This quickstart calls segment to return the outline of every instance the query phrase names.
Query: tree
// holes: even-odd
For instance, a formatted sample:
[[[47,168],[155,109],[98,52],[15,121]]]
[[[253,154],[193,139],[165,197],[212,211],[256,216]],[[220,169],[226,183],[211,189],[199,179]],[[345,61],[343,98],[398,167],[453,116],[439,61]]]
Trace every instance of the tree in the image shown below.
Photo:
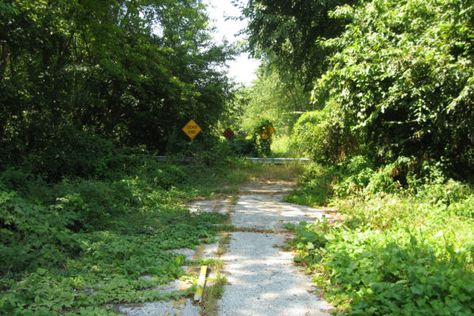
[[[339,5],[356,3],[356,0],[328,0],[318,1],[296,0],[251,0],[242,8],[244,14],[250,21],[247,31],[249,38],[249,48],[254,55],[261,56],[270,61],[283,73],[296,79],[309,88],[314,80],[324,71],[326,66],[325,61],[326,57],[332,53],[333,49],[325,45],[324,40],[336,37],[342,33],[347,22],[334,19],[329,13]]]
[[[173,1],[169,0],[69,1],[26,1],[3,1],[0,5],[0,134],[0,160],[3,164],[20,161],[30,154],[40,155],[66,133],[90,133],[112,140],[117,144],[133,146],[144,145],[149,149],[163,152],[187,119],[195,118],[211,132],[225,108],[226,100],[231,95],[231,85],[220,68],[231,54],[230,48],[211,43],[205,6],[198,0]]]
[[[368,152],[380,162],[395,161],[400,155],[413,156],[419,159],[443,159],[459,171],[474,168],[474,118],[473,15],[474,7],[472,1],[428,1],[410,0],[401,2],[376,0],[351,8],[339,8],[333,16],[351,17],[352,21],[342,36],[332,43],[342,49],[331,57],[329,70],[318,80],[313,94],[316,107],[322,107],[331,102],[337,103],[344,113],[344,120],[350,122],[354,133],[359,135],[359,142],[367,145]]]
[[[304,91],[303,86],[297,82],[281,76],[273,66],[264,63],[259,70],[257,79],[252,86],[244,90],[247,101],[244,107],[242,118],[242,126],[247,132],[251,132],[259,125],[262,120],[268,120],[272,122],[279,134],[284,134],[288,135],[291,131],[294,124],[302,112],[310,109],[309,93]]]

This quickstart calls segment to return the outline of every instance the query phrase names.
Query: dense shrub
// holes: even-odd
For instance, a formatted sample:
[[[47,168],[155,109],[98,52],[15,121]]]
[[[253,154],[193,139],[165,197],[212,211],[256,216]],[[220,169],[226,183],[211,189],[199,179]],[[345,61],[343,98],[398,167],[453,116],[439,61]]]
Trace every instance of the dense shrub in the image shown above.
[[[179,248],[191,248],[203,242],[211,242],[218,231],[215,224],[222,224],[227,217],[219,214],[192,214],[182,206],[188,200],[217,189],[223,190],[222,179],[228,175],[228,170],[201,164],[179,165],[168,162],[158,162],[154,157],[137,150],[123,151],[117,159],[127,165],[116,164],[110,171],[111,178],[93,179],[67,178],[55,183],[47,183],[26,170],[12,168],[0,173],[0,287],[0,315],[48,315],[63,314],[108,315],[108,304],[119,302],[138,302],[163,299],[163,294],[155,290],[156,286],[177,278],[183,274],[184,257],[168,251]],[[150,280],[143,280],[142,275],[150,275]]]
[[[313,158],[316,162],[326,165],[328,165],[343,161],[348,155],[353,153],[357,147],[355,139],[351,133],[348,125],[345,123],[341,113],[338,109],[338,105],[332,104],[323,109],[304,113],[295,124],[292,135],[292,146],[294,150],[304,155],[308,155]]]
[[[254,142],[257,155],[265,157],[271,155],[271,145],[274,138],[274,134],[275,130],[271,121],[267,119],[263,119],[258,122],[253,131],[252,140]]]
[[[93,230],[103,228],[107,226],[114,216],[121,216],[130,209],[139,205],[139,201],[134,197],[124,182],[107,182],[88,180],[68,181],[66,180],[57,185],[55,188],[57,198],[52,207],[56,209],[65,217],[69,219],[67,227],[73,231],[86,230]]]
[[[0,234],[1,246],[0,265],[2,274],[19,272],[32,269],[43,266],[57,265],[64,262],[67,256],[73,254],[78,249],[78,245],[66,227],[69,221],[69,214],[65,214],[56,209],[30,202],[20,197],[14,192],[6,192],[4,191],[0,193]]]
[[[79,131],[73,128],[65,128],[52,135],[50,135],[38,143],[33,144],[28,154],[24,156],[22,160],[13,162],[9,162],[9,164],[23,169],[30,170],[32,174],[40,176],[49,181],[58,181],[64,177],[103,177],[109,174],[110,170],[119,158],[119,151],[112,142],[106,139],[87,132]]]
[[[257,151],[255,141],[251,138],[246,138],[248,137],[244,134],[237,134],[230,142],[230,147],[232,151],[233,152],[238,156],[250,156],[252,157],[257,155]]]
[[[437,241],[430,231],[407,232],[405,228],[400,227],[384,232],[368,229],[349,230],[342,227],[329,229],[317,224],[297,228],[296,244],[299,254],[297,260],[311,266],[319,271],[317,282],[324,287],[328,294],[341,304],[350,302],[350,306],[344,305],[348,314],[355,315],[417,314],[440,315],[469,315],[474,311],[471,299],[474,294],[474,272],[470,267],[473,259],[464,251],[456,251],[456,249],[473,250],[474,244],[462,245],[455,239],[451,237],[443,242]]]
[[[363,156],[355,156],[350,159],[340,164],[340,174],[345,175],[345,177],[343,177],[336,183],[334,183],[334,191],[337,196],[346,196],[355,193],[359,192],[365,188],[373,180],[374,172],[374,168],[373,163],[370,162],[367,157]]]
[[[413,156],[421,160],[428,158],[437,160],[446,159],[450,164],[450,168],[458,171],[460,175],[467,176],[465,170],[473,170],[474,123],[474,78],[472,32],[474,27],[472,18],[474,9],[472,1],[438,0],[423,1],[419,0],[397,1],[374,0],[362,2],[358,5],[341,7],[332,14],[344,21],[351,20],[343,35],[336,39],[328,40],[325,44],[339,51],[330,58],[331,67],[316,83],[313,96],[318,107],[331,107],[336,102],[343,118],[357,133],[358,141],[366,145],[373,160],[392,163],[400,156]],[[315,155],[326,153],[319,147],[321,142],[315,141]],[[320,126],[331,124],[329,119],[328,123],[318,122]]]
[[[291,243],[297,251],[296,261],[307,266],[315,275],[315,282],[324,289],[326,296],[345,314],[356,315],[415,314],[440,315],[471,315],[474,311],[472,300],[474,293],[474,272],[472,268],[474,261],[474,245],[472,237],[474,226],[473,210],[474,192],[472,185],[447,178],[443,172],[443,164],[429,161],[418,163],[416,159],[401,157],[391,164],[377,168],[365,156],[356,156],[332,168],[317,166],[309,168],[302,179],[302,186],[288,198],[297,202],[313,204],[322,202],[338,209],[342,220],[334,223],[320,222],[309,224],[303,223],[295,227],[296,237]]]
[[[338,175],[335,168],[326,168],[319,165],[315,164],[307,168],[299,180],[299,187],[294,191],[285,197],[285,201],[300,204],[316,206],[326,205],[334,192],[334,188],[333,187]]]

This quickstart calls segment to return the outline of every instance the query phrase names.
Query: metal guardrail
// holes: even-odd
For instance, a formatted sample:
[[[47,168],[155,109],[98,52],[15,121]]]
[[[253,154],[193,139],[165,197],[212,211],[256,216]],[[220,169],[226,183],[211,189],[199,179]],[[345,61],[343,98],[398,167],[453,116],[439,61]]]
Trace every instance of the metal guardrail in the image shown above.
[[[307,163],[311,162],[311,158],[249,158],[251,157],[247,158],[246,159],[256,163],[278,164],[282,164],[290,162],[294,162]]]
[[[185,162],[192,162],[196,159],[193,157],[179,157],[161,156],[156,156],[156,159],[159,161],[168,161]]]
[[[311,158],[267,158],[249,157],[244,158],[255,163],[270,164],[282,164],[292,162],[307,163],[311,162]],[[166,156],[156,156],[157,161],[171,161],[188,162],[192,162],[196,159],[193,157],[184,157],[178,158]]]

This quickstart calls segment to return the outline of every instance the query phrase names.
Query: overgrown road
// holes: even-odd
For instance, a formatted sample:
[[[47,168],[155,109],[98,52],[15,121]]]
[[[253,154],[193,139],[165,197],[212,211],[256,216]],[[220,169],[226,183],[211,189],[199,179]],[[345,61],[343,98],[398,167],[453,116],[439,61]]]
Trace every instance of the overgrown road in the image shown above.
[[[325,215],[325,211],[283,202],[283,196],[293,189],[293,183],[287,182],[253,182],[242,187],[236,200],[224,199],[197,201],[190,206],[190,212],[217,212],[229,215],[233,227],[232,232],[223,234],[219,243],[203,246],[196,250],[186,249],[174,250],[186,256],[189,261],[204,259],[223,261],[223,266],[212,271],[208,278],[208,292],[224,276],[227,281],[223,287],[223,295],[218,299],[212,295],[205,295],[203,304],[198,305],[190,299],[178,301],[165,301],[118,308],[121,313],[131,316],[180,315],[185,316],[211,315],[226,316],[257,316],[272,315],[310,316],[329,315],[331,307],[328,303],[321,299],[309,276],[305,274],[302,268],[295,265],[293,261],[293,253],[284,250],[284,245],[291,235],[283,226],[288,223],[297,224],[302,221],[312,221]],[[178,281],[157,289],[161,291],[177,291],[183,289],[183,284]],[[196,267],[190,269],[191,274],[195,274]],[[184,284],[184,288],[189,288],[192,284]]]
[[[232,234],[227,251],[222,257],[228,282],[224,289],[223,297],[218,303],[218,315],[246,315],[250,316],[263,315],[327,315],[331,307],[318,297],[317,290],[313,287],[309,276],[305,275],[302,270],[294,265],[292,253],[282,250],[286,240],[290,236],[283,228],[284,223],[292,223],[296,224],[302,221],[310,221],[323,216],[323,211],[282,202],[283,195],[291,189],[291,184],[283,182],[253,184],[243,187],[238,200],[231,214],[232,223],[236,228]]]

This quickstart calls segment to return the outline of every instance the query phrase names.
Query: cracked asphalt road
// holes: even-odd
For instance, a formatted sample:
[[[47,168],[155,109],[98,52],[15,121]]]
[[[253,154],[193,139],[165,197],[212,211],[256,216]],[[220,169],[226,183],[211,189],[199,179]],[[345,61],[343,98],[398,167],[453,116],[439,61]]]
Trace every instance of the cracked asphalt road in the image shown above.
[[[232,213],[232,225],[246,230],[253,229],[257,232],[232,232],[230,244],[227,251],[223,256],[228,283],[225,287],[223,296],[218,304],[218,315],[222,316],[231,315],[246,315],[250,316],[267,315],[310,315],[314,316],[328,315],[331,307],[328,303],[318,297],[317,290],[313,285],[309,276],[305,275],[302,270],[294,265],[292,254],[281,249],[289,235],[283,232],[282,227],[285,223],[297,223],[301,221],[310,221],[323,216],[324,211],[282,202],[282,192],[288,192],[289,183],[262,183],[244,187],[241,195]],[[276,233],[258,233],[259,230],[272,230]]]

